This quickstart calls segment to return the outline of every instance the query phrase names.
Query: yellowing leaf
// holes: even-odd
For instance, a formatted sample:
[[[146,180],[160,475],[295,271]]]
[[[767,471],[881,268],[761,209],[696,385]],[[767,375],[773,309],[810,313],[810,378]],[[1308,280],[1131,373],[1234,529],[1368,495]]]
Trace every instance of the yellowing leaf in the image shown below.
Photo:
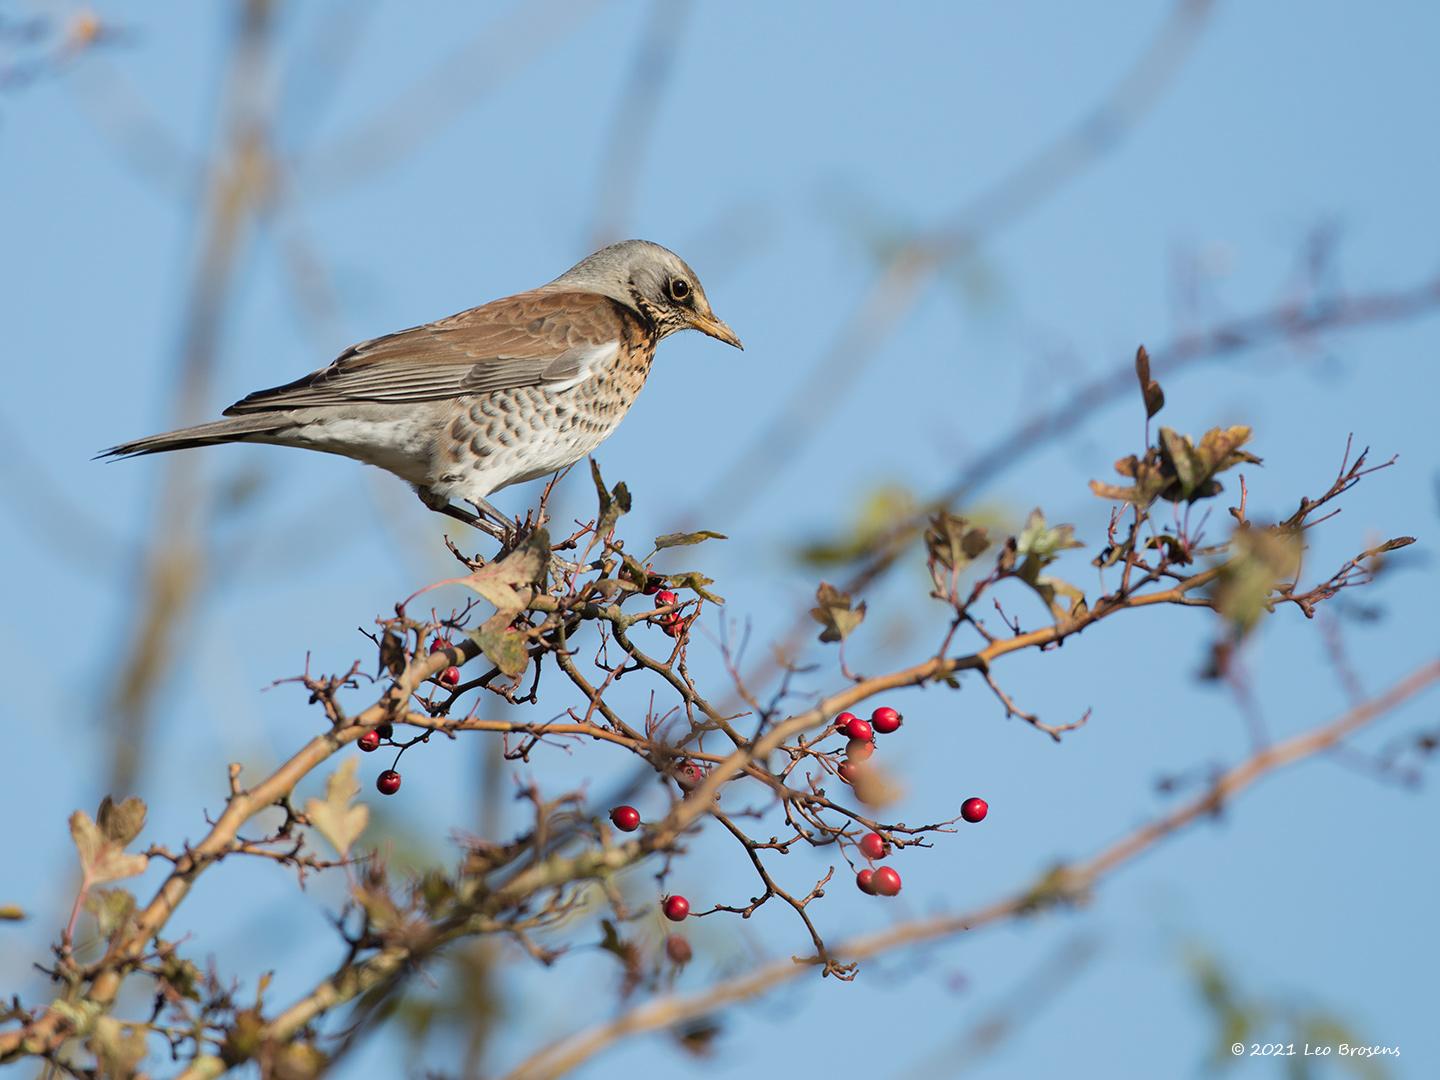
[[[126,1078],[134,1076],[136,1068],[148,1053],[148,1043],[145,1029],[137,1025],[123,1023],[110,1016],[100,1016],[95,1021],[89,1044],[102,1067],[102,1074],[107,1077]]]
[[[487,659],[508,676],[515,677],[523,673],[528,665],[529,660],[527,639],[524,634],[511,628],[509,624],[511,615],[500,613],[488,620],[471,635]]]
[[[495,606],[498,613],[506,616],[506,621],[525,609],[530,602],[534,588],[543,582],[551,551],[548,533],[542,529],[537,529],[514,550],[498,561],[483,566],[463,581],[467,585]]]
[[[350,757],[327,779],[325,800],[307,799],[305,810],[309,821],[329,842],[342,857],[347,857],[350,849],[368,824],[369,810],[364,804],[350,805],[360,788],[355,776],[358,763],[356,758]]]

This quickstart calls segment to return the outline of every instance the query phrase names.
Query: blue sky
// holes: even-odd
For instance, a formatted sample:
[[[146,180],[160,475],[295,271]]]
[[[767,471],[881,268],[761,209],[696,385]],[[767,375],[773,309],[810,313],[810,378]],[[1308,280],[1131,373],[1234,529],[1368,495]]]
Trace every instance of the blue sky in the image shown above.
[[[732,537],[675,559],[712,575],[759,648],[809,602],[818,574],[792,559],[797,544],[841,530],[867,495],[890,483],[924,494],[1074,382],[1193,329],[1295,299],[1307,240],[1322,226],[1337,236],[1329,280],[1357,293],[1408,289],[1436,274],[1440,153],[1432,134],[1440,12],[1432,5],[1220,4],[1159,99],[1110,150],[1014,222],[988,229],[972,259],[935,280],[801,447],[766,462],[767,486],[739,512],[705,496],[804,382],[874,275],[870,239],[938,225],[1084,118],[1156,34],[1169,5],[696,5],[675,33],[648,136],[615,119],[653,3],[437,6],[328,3],[287,10],[280,33],[278,150],[291,169],[282,213],[249,244],[223,331],[211,408],[320,366],[350,343],[547,281],[590,249],[606,156],[618,134],[638,158],[622,231],[673,246],[695,267],[745,353],[691,334],[667,341],[640,404],[598,456],[636,494],[630,536],[667,532],[682,515]],[[11,782],[0,787],[7,867],[0,899],[46,913],[66,904],[67,813],[99,802],[108,752],[103,701],[134,598],[133,550],[154,511],[159,462],[93,463],[97,448],[167,426],[183,303],[197,248],[195,183],[140,174],[116,150],[117,85],[188,155],[210,149],[229,25],[213,5],[97,3],[102,18],[131,28],[125,41],[0,101],[0,308],[7,334],[0,549],[11,616],[0,632],[13,672],[5,715]],[[1334,1010],[1369,1041],[1403,1048],[1394,1076],[1434,1076],[1440,1045],[1433,1020],[1434,792],[1402,790],[1326,759],[1265,781],[1219,823],[1186,834],[1105,882],[1094,904],[873,963],[851,986],[810,979],[728,1017],[714,1058],[697,1064],[659,1037],[632,1041],[578,1074],[740,1077],[809,1068],[877,1076],[931,1074],[948,1046],[1077,931],[1100,942],[1095,960],[972,1076],[1185,1075],[1200,1068],[1211,1032],[1183,971],[1183,944],[1203,942],[1250,992]],[[991,819],[904,861],[905,894],[887,906],[835,889],[819,918],[834,939],[925,912],[971,908],[1019,887],[1055,859],[1088,855],[1168,805],[1153,792],[1158,775],[1240,760],[1247,741],[1232,698],[1193,679],[1210,626],[1202,612],[1180,610],[1112,620],[1056,654],[1016,657],[1000,674],[1025,706],[1055,721],[1094,707],[1091,724],[1058,747],[1003,715],[983,688],[896,695],[909,722],[890,759],[910,783],[903,817],[934,820],[977,792],[992,801]],[[274,763],[320,722],[296,690],[260,691],[273,679],[367,655],[356,631],[417,587],[449,573],[436,524],[396,481],[341,460],[259,447],[205,452],[212,483],[258,482],[260,496],[218,525],[217,558],[158,718],[159,751],[145,766],[152,840],[195,839],[222,798],[226,762]],[[1341,627],[1357,672],[1373,693],[1433,655],[1439,451],[1433,439],[1440,319],[1435,315],[1248,352],[1166,383],[1170,426],[1252,423],[1264,467],[1249,474],[1252,514],[1276,517],[1329,484],[1349,433],[1398,465],[1362,483],[1316,539],[1312,567],[1334,567],[1381,535],[1418,535],[1416,553],[1361,598],[1384,618]],[[175,927],[246,980],[282,963],[273,1000],[287,1001],[339,957],[323,921],[338,892],[318,883],[298,909],[283,873],[224,867],[196,892]],[[1124,399],[1006,472],[979,494],[986,509],[1017,521],[1037,504],[1096,545],[1108,511],[1084,486],[1140,442],[1139,402]],[[1286,610],[1267,622],[1246,659],[1269,726],[1283,736],[1344,710],[1317,626]],[[407,756],[405,791],[382,809],[400,855],[437,856],[478,811],[476,748],[461,742]],[[496,1063],[608,1015],[612,971],[584,953],[549,973],[511,966]],[[699,956],[679,985],[804,945],[803,929],[769,908],[743,927],[710,919],[692,930]],[[912,568],[876,594],[855,658],[872,669],[897,659],[887,636],[920,650],[939,623]],[[748,899],[752,886],[734,852],[706,835],[674,884],[698,903]],[[1,931],[0,985],[40,993],[29,970],[54,919]],[[628,774],[620,758],[551,755],[528,771],[556,791]],[[348,140],[475,41],[449,82],[380,136]],[[285,267],[300,244],[334,303],[309,313]],[[1435,720],[1434,697],[1406,708],[1360,742],[1372,749]],[[404,1068],[400,1044],[381,1036],[346,1064],[346,1077]],[[801,853],[781,866],[792,886],[815,879],[826,861]],[[323,46],[351,39],[354,52],[339,70],[322,63]],[[527,486],[497,498],[515,512],[539,494]],[[1061,566],[1090,589],[1087,551]],[[576,473],[569,507],[583,514],[588,480]],[[1200,301],[1177,303],[1186,266]],[[1234,1076],[1274,1075],[1275,1064],[1255,1061]],[[696,665],[721,679],[713,649]]]

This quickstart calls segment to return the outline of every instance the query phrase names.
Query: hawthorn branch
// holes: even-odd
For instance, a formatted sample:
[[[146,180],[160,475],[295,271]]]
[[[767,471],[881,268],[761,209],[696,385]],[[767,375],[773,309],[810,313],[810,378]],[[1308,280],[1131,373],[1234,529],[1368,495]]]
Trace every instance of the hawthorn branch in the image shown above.
[[[938,940],[1031,913],[1040,906],[1073,901],[1092,889],[1102,879],[1173,834],[1198,821],[1217,816],[1227,802],[1268,775],[1330,749],[1440,681],[1440,658],[1423,665],[1384,692],[1357,706],[1330,723],[1262,751],[1217,777],[1203,794],[1119,840],[1082,863],[1052,871],[1018,892],[971,912],[919,920],[832,947],[831,954],[855,962],[926,941]],[[706,1015],[731,1004],[760,996],[826,962],[819,954],[801,959],[779,960],[737,978],[729,979],[695,994],[664,997],[537,1052],[507,1074],[508,1080],[548,1080],[565,1075],[623,1038],[670,1027]]]

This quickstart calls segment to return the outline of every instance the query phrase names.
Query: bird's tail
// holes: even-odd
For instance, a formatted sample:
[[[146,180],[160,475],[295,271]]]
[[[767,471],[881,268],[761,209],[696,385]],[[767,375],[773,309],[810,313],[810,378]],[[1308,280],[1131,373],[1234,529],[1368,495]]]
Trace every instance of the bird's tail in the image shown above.
[[[100,452],[96,457],[116,459],[232,442],[265,441],[284,430],[295,426],[293,421],[273,414],[259,414],[225,419],[142,438],[114,446]]]

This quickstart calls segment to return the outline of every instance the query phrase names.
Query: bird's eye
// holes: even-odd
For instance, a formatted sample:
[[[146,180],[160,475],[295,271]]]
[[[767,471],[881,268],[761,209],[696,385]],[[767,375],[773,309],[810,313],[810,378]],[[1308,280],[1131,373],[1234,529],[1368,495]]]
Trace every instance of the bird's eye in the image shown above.
[[[678,302],[685,302],[691,295],[691,288],[688,282],[682,278],[676,278],[671,280],[669,287],[669,292],[672,299]]]

